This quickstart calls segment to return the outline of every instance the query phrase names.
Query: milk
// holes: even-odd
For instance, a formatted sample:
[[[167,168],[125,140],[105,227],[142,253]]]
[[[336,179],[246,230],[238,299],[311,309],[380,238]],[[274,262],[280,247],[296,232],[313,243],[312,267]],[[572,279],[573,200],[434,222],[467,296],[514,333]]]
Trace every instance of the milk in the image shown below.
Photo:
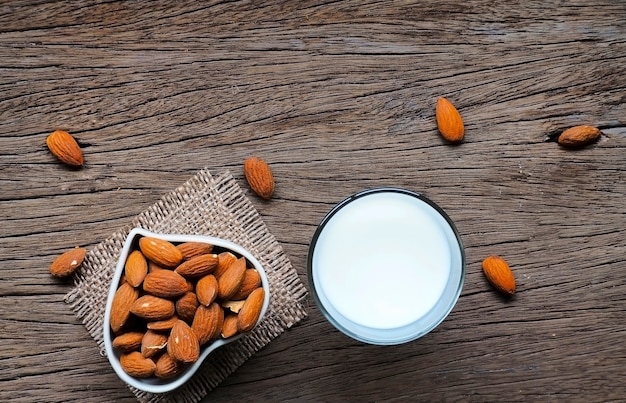
[[[458,244],[451,245],[449,224],[432,206],[418,198],[402,192],[378,192],[354,199],[335,212],[324,224],[315,243],[311,262],[313,281],[322,304],[328,310],[337,312],[346,319],[358,325],[376,329],[393,329],[414,323],[427,314],[441,298],[450,276],[451,268],[451,248],[459,248]]]

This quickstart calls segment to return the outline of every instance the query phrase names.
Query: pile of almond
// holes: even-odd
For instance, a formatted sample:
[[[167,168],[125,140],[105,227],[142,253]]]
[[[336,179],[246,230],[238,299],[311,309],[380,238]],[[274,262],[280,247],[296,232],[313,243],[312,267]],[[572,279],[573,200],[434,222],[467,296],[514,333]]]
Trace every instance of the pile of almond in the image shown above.
[[[134,377],[147,377],[170,378],[179,374],[190,364],[198,360],[202,347],[219,338],[227,338],[252,330],[260,317],[265,295],[260,275],[243,256],[237,256],[231,251],[202,242],[189,242],[177,244],[153,237],[140,237],[136,248],[128,254],[120,284],[113,299],[110,316],[110,326],[113,333],[112,344],[121,354],[120,363],[125,372]]]

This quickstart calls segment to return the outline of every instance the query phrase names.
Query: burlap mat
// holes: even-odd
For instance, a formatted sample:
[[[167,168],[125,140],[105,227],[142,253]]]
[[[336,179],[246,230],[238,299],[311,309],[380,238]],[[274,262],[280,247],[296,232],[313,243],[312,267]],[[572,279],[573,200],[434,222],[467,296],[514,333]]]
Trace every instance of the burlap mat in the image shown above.
[[[107,294],[122,247],[130,230],[136,226],[159,233],[208,235],[229,240],[241,245],[253,254],[265,268],[270,285],[271,298],[269,308],[263,321],[248,335],[215,351],[192,378],[186,384],[171,392],[162,394],[151,394],[129,387],[141,402],[197,402],[260,349],[306,316],[305,303],[307,291],[278,242],[270,233],[257,212],[229,172],[214,178],[207,169],[203,169],[176,190],[166,195],[145,211],[134,218],[128,226],[120,229],[88,252],[82,267],[75,276],[76,286],[66,295],[65,300],[80,318],[104,355],[103,323]]]

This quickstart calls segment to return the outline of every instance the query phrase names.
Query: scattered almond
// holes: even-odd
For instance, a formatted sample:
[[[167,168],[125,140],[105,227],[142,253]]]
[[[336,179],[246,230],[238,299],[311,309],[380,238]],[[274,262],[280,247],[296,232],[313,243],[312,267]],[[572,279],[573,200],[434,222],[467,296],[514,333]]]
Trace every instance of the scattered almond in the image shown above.
[[[51,153],[61,161],[66,164],[72,167],[81,167],[83,164],[83,154],[80,147],[72,135],[65,131],[61,130],[56,130],[47,137],[46,143]]]
[[[267,162],[257,157],[249,157],[244,162],[244,171],[245,177],[251,189],[260,197],[267,200],[271,199],[274,191],[275,184],[272,172]]]
[[[562,133],[557,140],[558,144],[570,148],[579,148],[597,141],[601,135],[601,131],[595,127],[587,125],[581,125],[579,126],[572,127],[562,132]]]
[[[444,139],[452,143],[457,143],[462,141],[464,137],[464,125],[462,117],[454,105],[447,99],[443,97],[440,97],[437,102],[436,107],[436,119],[439,131]]]
[[[86,249],[82,248],[74,248],[65,252],[56,258],[52,263],[50,267],[50,272],[53,276],[63,278],[72,275],[81,265],[86,255]]]
[[[514,276],[507,262],[502,257],[493,255],[483,260],[482,265],[483,271],[488,281],[499,291],[507,295],[511,295],[515,293],[516,289],[516,284]]]

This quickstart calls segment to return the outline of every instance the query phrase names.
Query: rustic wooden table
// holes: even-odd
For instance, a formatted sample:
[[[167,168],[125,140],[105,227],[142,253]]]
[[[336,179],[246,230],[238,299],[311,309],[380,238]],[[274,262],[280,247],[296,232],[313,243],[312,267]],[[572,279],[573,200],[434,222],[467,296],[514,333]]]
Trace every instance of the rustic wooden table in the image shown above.
[[[0,4],[0,228],[2,271],[0,286],[0,401],[135,401],[63,298],[73,285],[50,277],[47,266],[61,252],[75,245],[91,248],[204,166],[216,173],[230,171],[245,189],[241,161],[253,154],[264,157],[273,168],[277,184],[275,198],[267,203],[245,190],[269,228],[282,245],[307,288],[306,255],[316,225],[335,203],[356,191],[377,186],[398,186],[422,192],[444,208],[456,223],[466,248],[467,276],[462,295],[452,313],[435,331],[413,343],[388,347],[364,345],[337,332],[310,301],[307,318],[264,348],[206,397],[206,401],[623,401],[626,397],[626,197],[626,4],[621,0],[504,2],[491,0],[363,1],[323,2],[303,1],[155,2],[11,0]],[[436,132],[433,106],[440,95],[452,99],[466,120],[466,140],[458,146],[447,145]],[[505,255],[517,276],[518,294],[507,302],[489,288],[479,264],[489,254]],[[45,146],[46,135],[60,127],[76,136],[85,154],[85,167],[74,171],[57,162]],[[546,140],[564,128],[580,124],[596,125],[604,132],[599,142],[576,152]]]

